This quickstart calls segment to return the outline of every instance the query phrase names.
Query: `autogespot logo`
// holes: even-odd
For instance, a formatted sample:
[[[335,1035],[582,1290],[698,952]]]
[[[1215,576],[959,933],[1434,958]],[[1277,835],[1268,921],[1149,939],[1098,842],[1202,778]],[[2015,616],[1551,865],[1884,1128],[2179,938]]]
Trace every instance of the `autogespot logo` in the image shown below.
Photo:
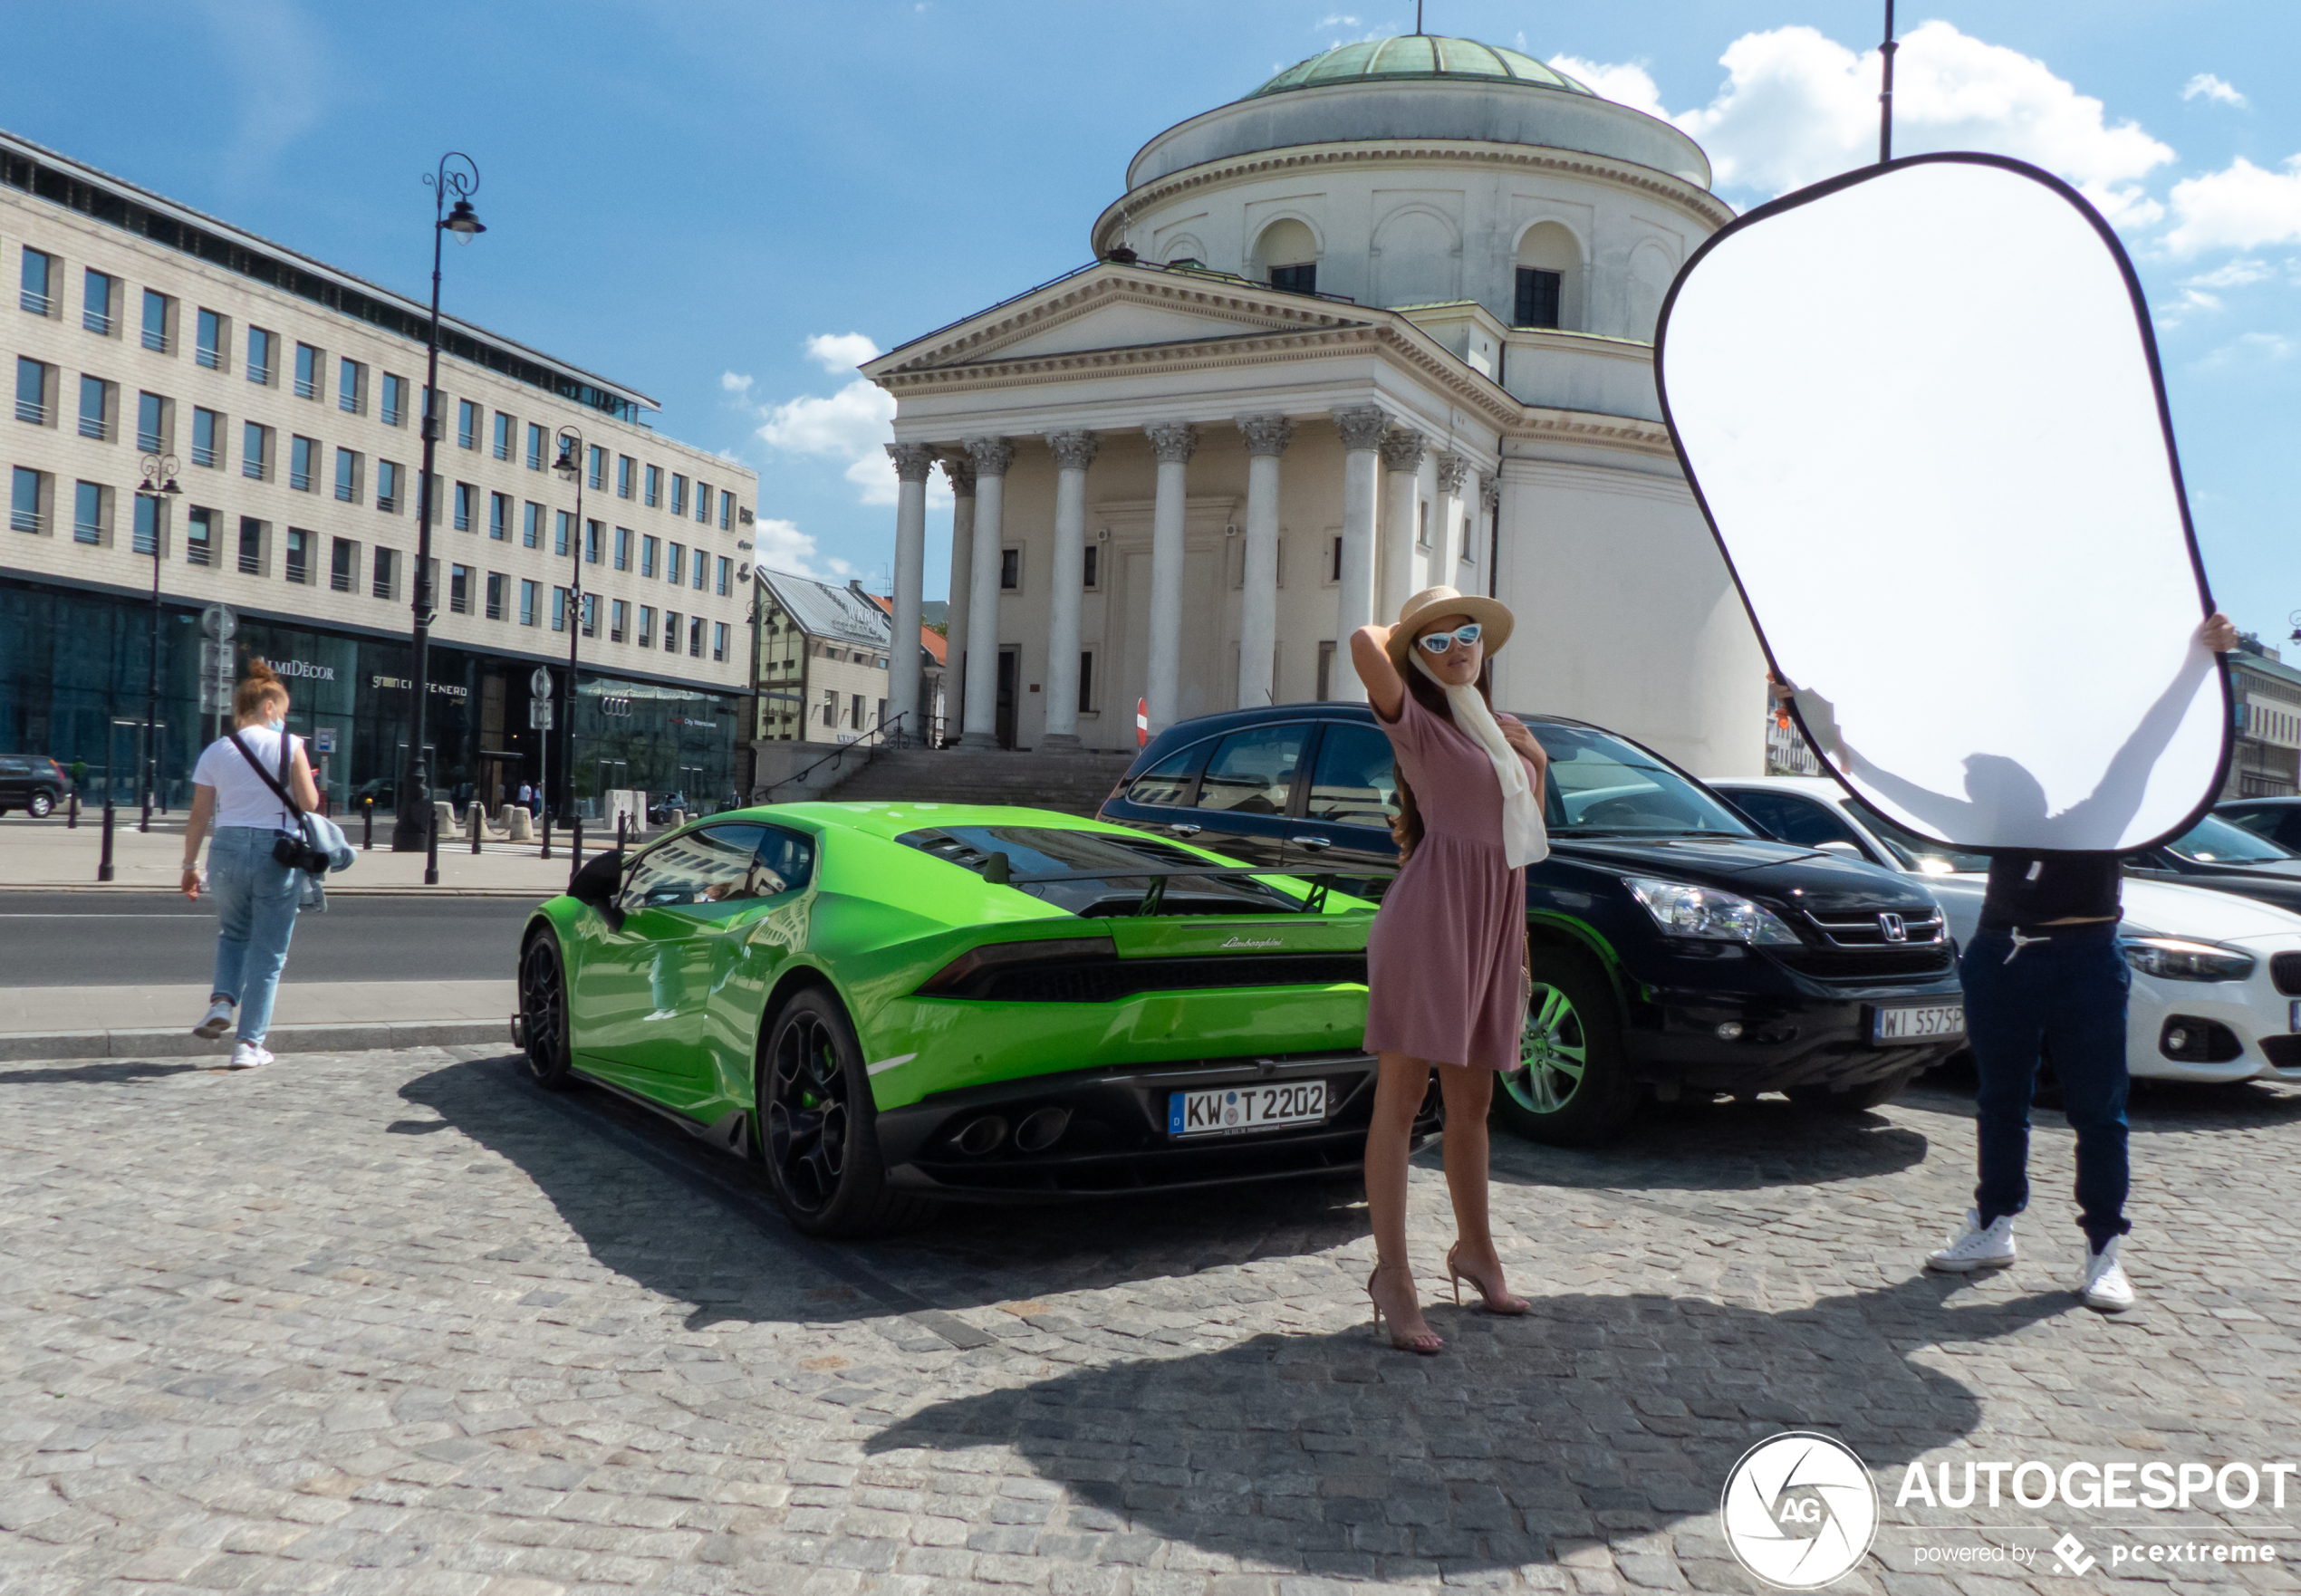
[[[1839,1579],[1859,1564],[1870,1548],[1879,1518],[1879,1497],[1867,1468],[1851,1449],[1829,1437],[1808,1432],[1788,1432],[1757,1444],[1741,1457],[1728,1476],[1721,1500],[1721,1521],[1729,1547],[1747,1571],[1765,1583],[1791,1590],[1815,1589]]]

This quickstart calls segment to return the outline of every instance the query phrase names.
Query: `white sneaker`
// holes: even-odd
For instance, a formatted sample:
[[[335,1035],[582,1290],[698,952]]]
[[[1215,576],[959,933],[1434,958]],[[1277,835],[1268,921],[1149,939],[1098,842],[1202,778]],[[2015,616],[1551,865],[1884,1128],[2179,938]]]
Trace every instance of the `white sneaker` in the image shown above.
[[[1978,1209],[1969,1209],[1962,1229],[1944,1246],[1927,1255],[1927,1268],[1942,1272],[1963,1274],[2008,1266],[2015,1263],[2017,1255],[2013,1234],[2013,1216],[2002,1216],[1985,1227],[1979,1224]]]
[[[258,1044],[242,1041],[235,1044],[227,1067],[236,1071],[260,1068],[274,1062],[274,1055]]]
[[[212,1002],[202,1021],[193,1028],[192,1034],[203,1039],[213,1040],[222,1035],[233,1023],[234,1005],[230,999],[217,998]]]
[[[2088,1248],[2085,1278],[2079,1294],[2085,1306],[2103,1312],[2121,1312],[2133,1307],[2137,1295],[2121,1264],[2122,1236],[2112,1236],[2098,1253]]]

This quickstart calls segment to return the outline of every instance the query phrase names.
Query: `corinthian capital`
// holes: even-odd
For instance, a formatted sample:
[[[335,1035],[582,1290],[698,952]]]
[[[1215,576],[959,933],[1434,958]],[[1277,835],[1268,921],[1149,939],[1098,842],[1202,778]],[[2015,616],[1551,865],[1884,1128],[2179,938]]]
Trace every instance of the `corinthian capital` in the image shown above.
[[[971,457],[962,454],[945,454],[941,458],[941,463],[955,497],[973,497],[976,488],[976,470]]]
[[[1091,466],[1099,449],[1099,438],[1092,432],[1081,429],[1046,434],[1046,440],[1060,469],[1084,471]]]
[[[1384,466],[1392,472],[1414,472],[1420,469],[1429,441],[1424,435],[1413,429],[1401,428],[1391,430],[1383,436],[1380,447]]]
[[[1198,442],[1195,428],[1188,423],[1172,422],[1150,425],[1144,428],[1159,463],[1185,464],[1190,459]]]
[[[1004,437],[992,436],[970,437],[961,440],[970,457],[977,477],[1003,477],[1015,455],[1015,447],[1011,440]]]
[[[935,461],[935,450],[931,445],[921,443],[890,443],[884,447],[893,463],[900,481],[924,483],[930,474]]]
[[[1459,497],[1469,476],[1471,468],[1469,459],[1453,451],[1437,451],[1433,457],[1436,465],[1438,486],[1441,494]]]
[[[1237,418],[1237,426],[1244,437],[1249,457],[1280,457],[1285,452],[1293,433],[1293,424],[1283,415],[1268,414]]]
[[[1489,515],[1499,506],[1501,489],[1498,476],[1487,474],[1480,478],[1479,504],[1482,512]]]
[[[1362,406],[1333,410],[1333,418],[1347,451],[1372,450],[1379,447],[1390,424],[1390,418],[1376,406]]]

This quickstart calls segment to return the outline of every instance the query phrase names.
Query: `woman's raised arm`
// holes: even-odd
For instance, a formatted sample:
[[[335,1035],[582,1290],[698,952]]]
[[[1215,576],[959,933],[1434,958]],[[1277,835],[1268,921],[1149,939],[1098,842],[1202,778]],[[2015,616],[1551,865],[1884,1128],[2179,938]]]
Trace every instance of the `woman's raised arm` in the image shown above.
[[[1368,692],[1369,703],[1383,722],[1396,722],[1402,710],[1406,685],[1389,657],[1388,647],[1394,627],[1370,625],[1358,629],[1350,638],[1353,664]]]

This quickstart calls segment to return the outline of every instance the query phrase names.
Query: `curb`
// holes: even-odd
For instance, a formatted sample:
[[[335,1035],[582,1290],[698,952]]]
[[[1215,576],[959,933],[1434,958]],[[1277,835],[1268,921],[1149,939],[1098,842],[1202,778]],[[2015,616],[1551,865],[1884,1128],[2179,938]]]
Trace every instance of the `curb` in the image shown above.
[[[325,889],[330,898],[472,898],[515,899],[541,903],[564,891],[559,887],[543,892],[523,887],[330,886]],[[17,894],[121,894],[141,892],[177,895],[177,888],[162,883],[44,883],[14,881],[0,884],[0,896]]]
[[[277,1053],[351,1052],[464,1045],[510,1045],[509,1017],[494,1020],[420,1021],[354,1024],[306,1024],[274,1026],[265,1041]],[[212,1056],[220,1063],[229,1054],[229,1037],[211,1041],[192,1035],[188,1028],[0,1034],[0,1062]]]

